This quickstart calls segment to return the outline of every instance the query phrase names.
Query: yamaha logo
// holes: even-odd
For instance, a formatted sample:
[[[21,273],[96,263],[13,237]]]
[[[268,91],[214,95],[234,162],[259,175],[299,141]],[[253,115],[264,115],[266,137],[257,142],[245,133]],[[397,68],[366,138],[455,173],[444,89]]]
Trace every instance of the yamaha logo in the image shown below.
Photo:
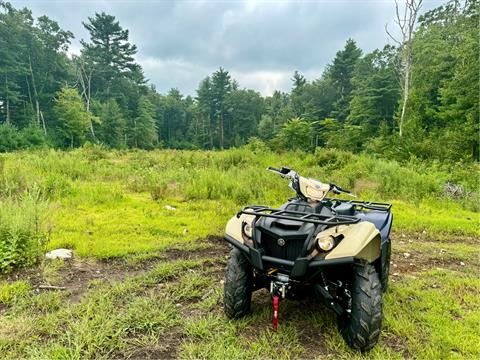
[[[279,238],[277,241],[277,244],[282,247],[285,245],[285,240],[283,238]]]

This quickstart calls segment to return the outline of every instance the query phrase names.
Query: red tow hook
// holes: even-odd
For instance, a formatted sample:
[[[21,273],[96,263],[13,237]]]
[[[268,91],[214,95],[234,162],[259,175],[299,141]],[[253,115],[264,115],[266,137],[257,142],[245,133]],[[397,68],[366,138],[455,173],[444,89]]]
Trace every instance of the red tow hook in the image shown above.
[[[274,295],[273,298],[273,331],[275,332],[277,331],[278,323],[278,315],[279,299],[277,295]]]

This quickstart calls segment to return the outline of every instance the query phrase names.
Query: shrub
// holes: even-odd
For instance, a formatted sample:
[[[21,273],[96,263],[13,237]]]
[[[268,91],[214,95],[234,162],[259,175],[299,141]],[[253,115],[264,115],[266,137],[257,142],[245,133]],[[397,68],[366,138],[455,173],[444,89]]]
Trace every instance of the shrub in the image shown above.
[[[0,152],[5,152],[17,149],[19,146],[19,137],[16,129],[14,126],[4,123],[6,124],[0,124]]]
[[[32,265],[36,262],[43,251],[45,243],[48,237],[44,225],[48,208],[46,203],[41,199],[39,190],[33,190],[30,192],[25,192],[22,197],[18,199],[8,198],[0,201],[0,272],[6,272],[16,267],[28,266]]]

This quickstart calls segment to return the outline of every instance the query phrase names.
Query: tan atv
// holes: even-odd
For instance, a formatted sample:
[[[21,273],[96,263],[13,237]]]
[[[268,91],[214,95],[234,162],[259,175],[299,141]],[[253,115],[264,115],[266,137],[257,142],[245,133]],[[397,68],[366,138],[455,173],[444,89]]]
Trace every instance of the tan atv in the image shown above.
[[[278,209],[261,206],[247,206],[228,222],[224,239],[233,246],[228,262],[224,290],[224,306],[226,314],[231,318],[240,318],[250,312],[252,292],[262,288],[268,289],[273,299],[273,328],[277,330],[279,300],[286,298],[299,299],[312,294],[337,314],[339,330],[350,347],[364,351],[371,349],[378,341],[383,317],[382,308],[382,290],[386,289],[388,279],[391,245],[389,237],[392,224],[391,204],[334,199],[325,197],[330,191],[336,194],[352,194],[338,186],[299,176],[296,172],[285,167],[280,170],[273,168],[268,169],[290,180],[290,186],[297,195]]]

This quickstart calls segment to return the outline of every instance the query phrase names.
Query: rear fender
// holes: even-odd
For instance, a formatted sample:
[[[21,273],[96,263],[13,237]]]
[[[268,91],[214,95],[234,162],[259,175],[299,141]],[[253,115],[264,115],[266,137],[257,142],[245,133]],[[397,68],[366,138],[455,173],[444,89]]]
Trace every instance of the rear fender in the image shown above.
[[[348,226],[346,230],[342,232],[344,237],[336,247],[329,253],[325,257],[326,260],[345,257],[352,257],[356,259],[360,259],[372,263],[380,257],[381,253],[381,237],[380,233],[374,224],[367,221]]]

